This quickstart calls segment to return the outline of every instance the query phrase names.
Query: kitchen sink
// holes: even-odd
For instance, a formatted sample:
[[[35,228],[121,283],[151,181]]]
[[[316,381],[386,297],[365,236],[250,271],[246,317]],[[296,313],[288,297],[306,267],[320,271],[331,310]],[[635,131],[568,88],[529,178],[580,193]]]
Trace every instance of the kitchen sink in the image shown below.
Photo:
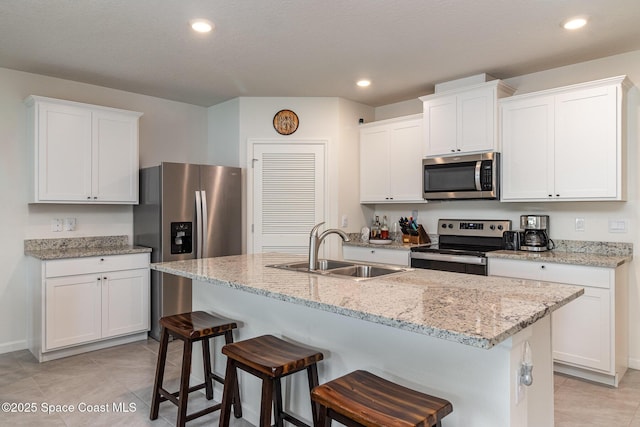
[[[267,267],[277,268],[287,270],[336,277],[351,278],[355,280],[362,280],[379,277],[391,274],[399,273],[412,270],[408,268],[390,266],[362,264],[345,261],[329,260],[318,260],[318,270],[310,271],[308,267],[308,261],[281,264],[269,265]]]

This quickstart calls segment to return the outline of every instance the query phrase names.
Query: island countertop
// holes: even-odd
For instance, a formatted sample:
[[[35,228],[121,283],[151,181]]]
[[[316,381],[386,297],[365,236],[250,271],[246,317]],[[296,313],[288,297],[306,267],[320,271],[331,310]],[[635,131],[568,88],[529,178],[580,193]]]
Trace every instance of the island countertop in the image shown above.
[[[303,256],[269,253],[189,260],[152,264],[151,268],[155,270],[314,308],[476,347],[490,349],[584,293],[580,287],[538,281],[482,276],[418,269],[392,275],[360,281],[271,268],[267,265],[304,260]]]

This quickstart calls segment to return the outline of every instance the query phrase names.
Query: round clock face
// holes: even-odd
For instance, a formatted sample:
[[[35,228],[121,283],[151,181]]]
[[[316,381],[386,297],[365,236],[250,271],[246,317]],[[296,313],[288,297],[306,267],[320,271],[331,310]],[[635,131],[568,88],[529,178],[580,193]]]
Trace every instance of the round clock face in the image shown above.
[[[298,117],[293,111],[289,110],[281,110],[274,115],[273,121],[273,125],[276,131],[280,134],[285,135],[289,135],[293,133],[297,130],[299,122]]]

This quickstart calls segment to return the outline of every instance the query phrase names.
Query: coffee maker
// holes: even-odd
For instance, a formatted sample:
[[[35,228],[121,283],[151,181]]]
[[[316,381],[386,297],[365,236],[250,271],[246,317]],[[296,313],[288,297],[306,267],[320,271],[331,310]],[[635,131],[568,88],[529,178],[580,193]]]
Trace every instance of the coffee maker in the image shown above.
[[[548,238],[549,218],[547,215],[521,215],[520,220],[520,228],[523,230],[521,239],[520,250],[526,251],[541,252],[553,249],[553,242]]]

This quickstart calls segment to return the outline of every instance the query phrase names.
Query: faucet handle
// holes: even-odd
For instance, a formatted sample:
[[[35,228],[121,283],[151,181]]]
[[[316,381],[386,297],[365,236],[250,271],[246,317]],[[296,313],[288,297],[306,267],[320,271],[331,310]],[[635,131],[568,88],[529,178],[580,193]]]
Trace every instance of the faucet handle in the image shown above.
[[[310,233],[310,236],[317,235],[318,228],[324,224],[326,223],[324,221],[319,223],[313,227]]]

